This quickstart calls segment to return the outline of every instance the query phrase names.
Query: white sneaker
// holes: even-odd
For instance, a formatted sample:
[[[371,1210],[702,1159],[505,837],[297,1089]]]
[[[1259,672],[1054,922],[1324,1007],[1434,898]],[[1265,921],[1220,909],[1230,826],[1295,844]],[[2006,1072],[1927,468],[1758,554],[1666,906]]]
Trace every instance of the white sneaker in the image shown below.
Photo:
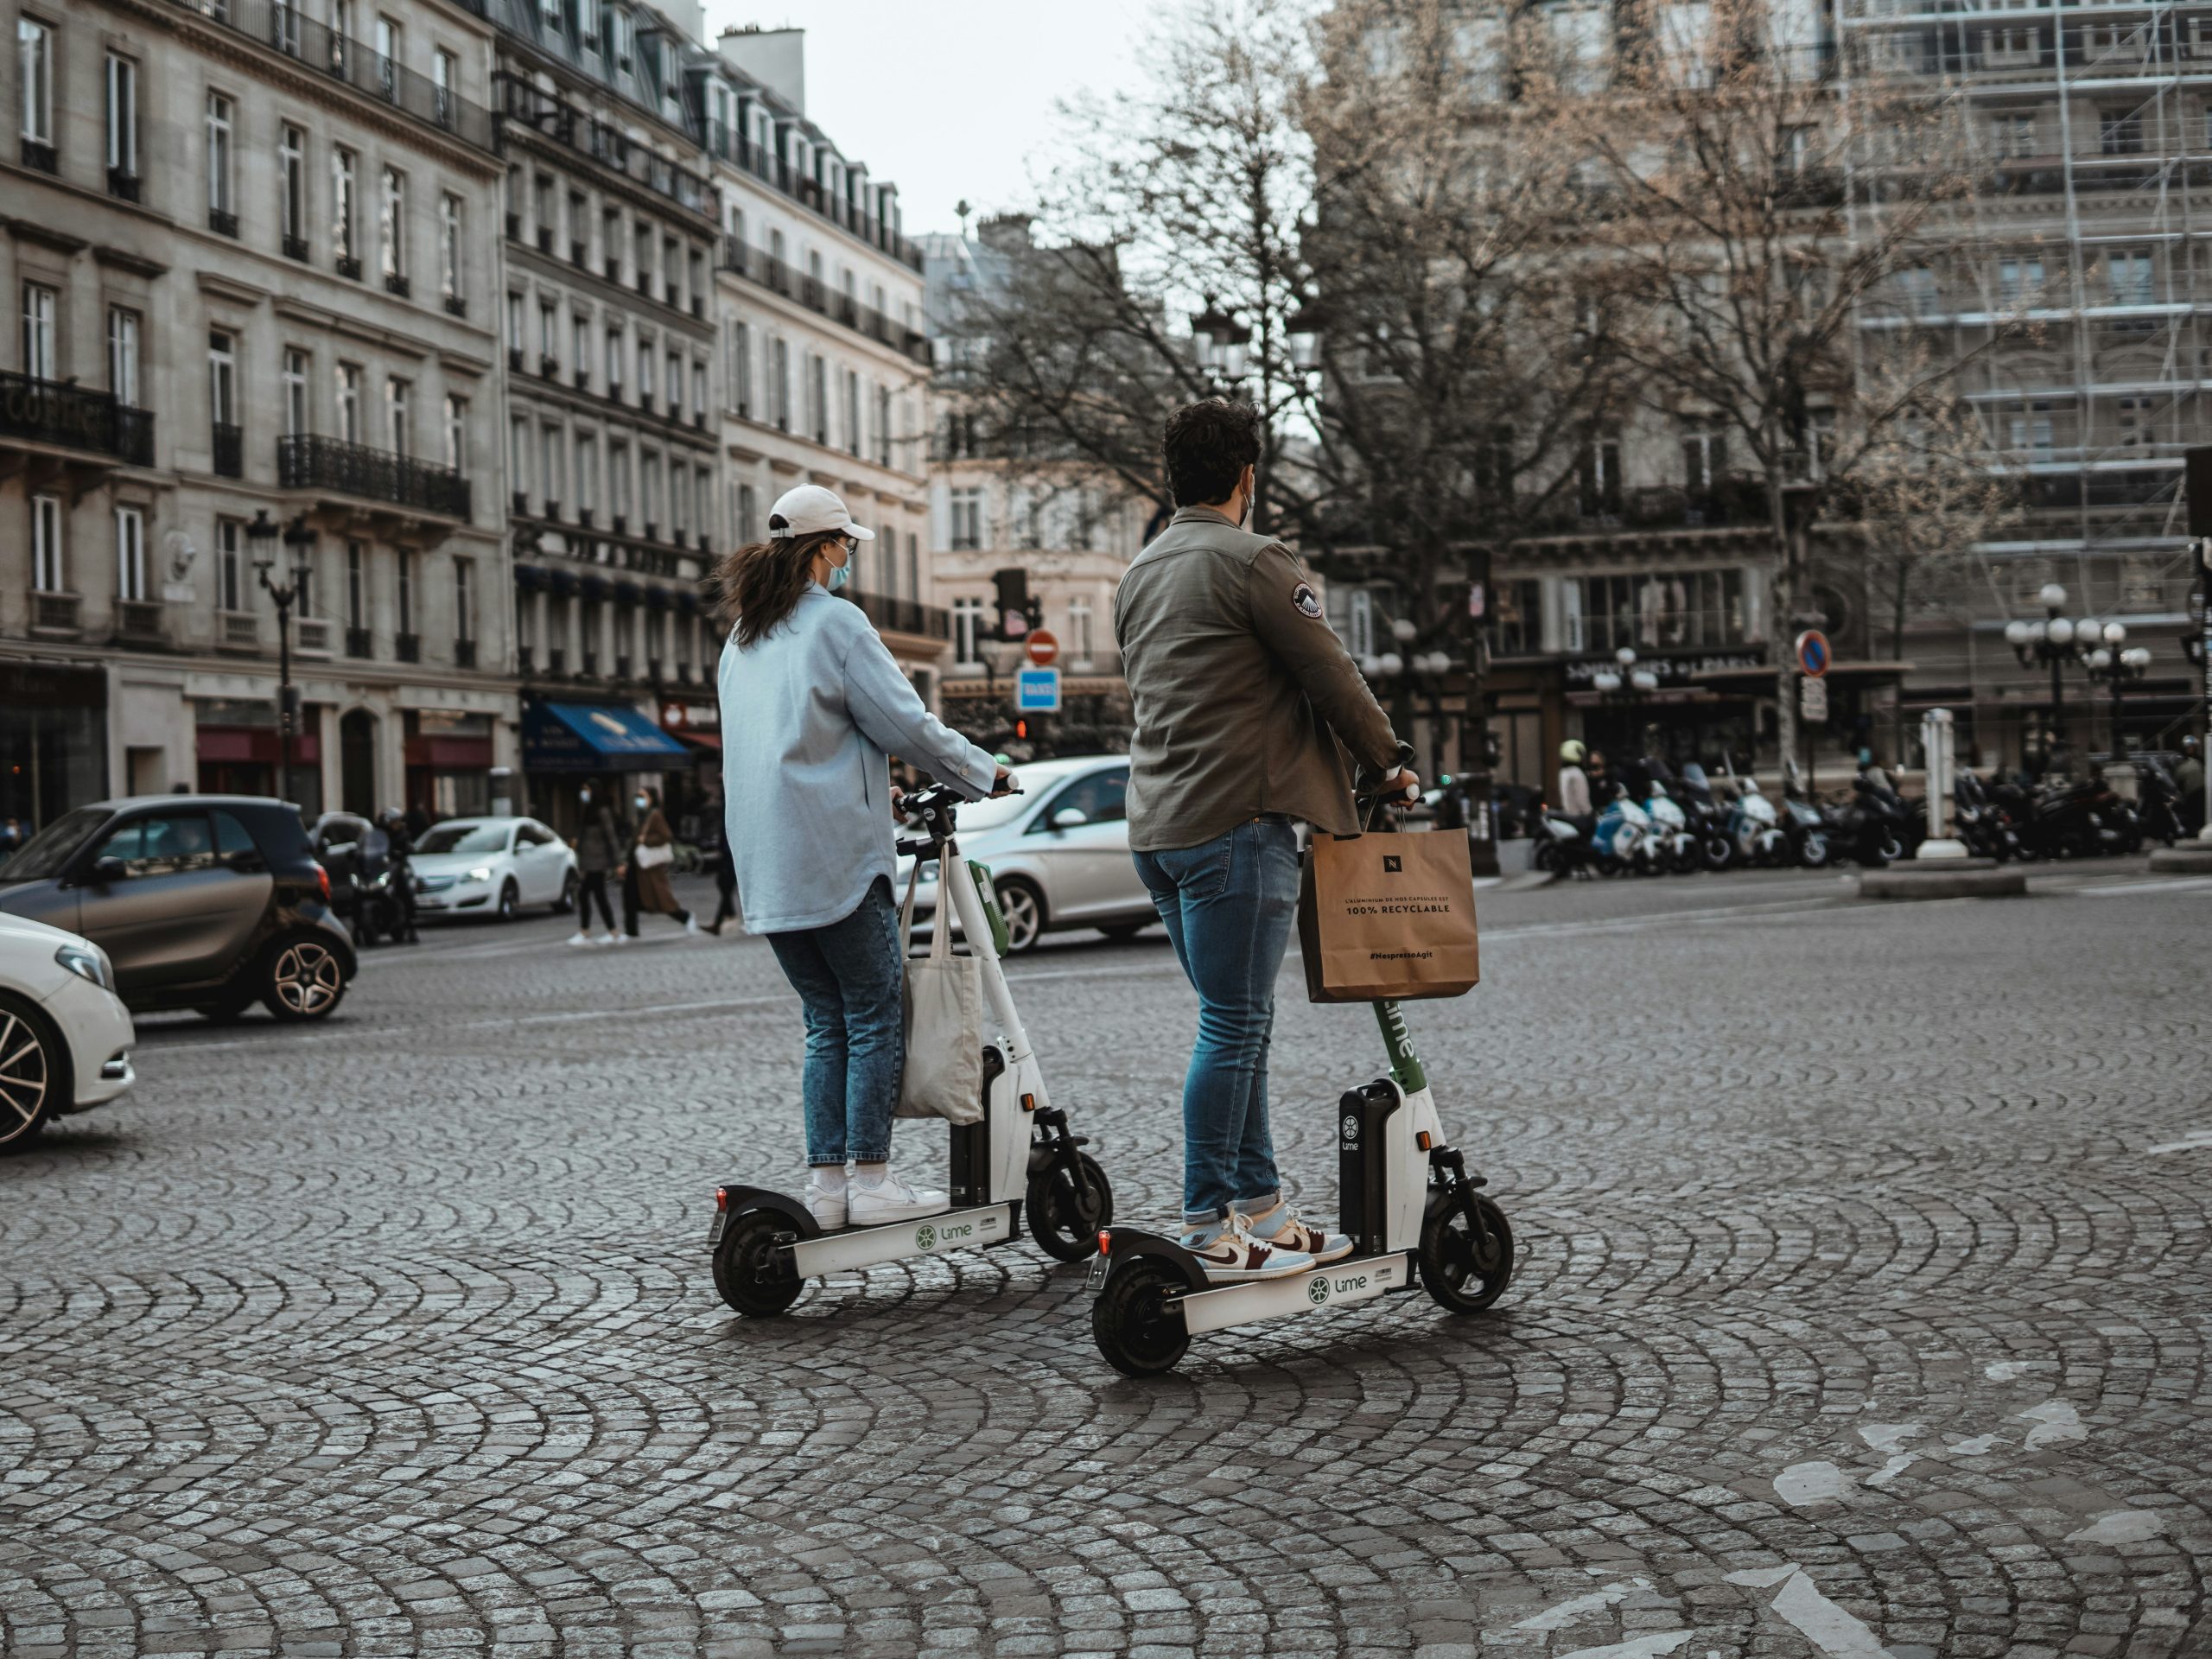
[[[881,1181],[873,1184],[855,1179],[849,1184],[848,1200],[850,1220],[855,1226],[886,1224],[916,1219],[944,1212],[950,1208],[948,1194],[940,1191],[912,1187],[896,1173],[888,1171]]]
[[[628,936],[621,933],[609,932],[604,936],[602,943],[608,945],[620,945],[627,943]]]
[[[1277,1250],[1310,1255],[1318,1264],[1329,1264],[1351,1254],[1354,1243],[1348,1235],[1325,1232],[1300,1220],[1285,1202],[1279,1200],[1272,1211],[1258,1215],[1239,1215],[1254,1240]]]
[[[1180,1236],[1181,1245],[1197,1258],[1212,1282],[1240,1282],[1274,1279],[1309,1271],[1317,1265],[1312,1255],[1281,1247],[1253,1237],[1243,1216],[1232,1213],[1227,1223],[1185,1230]]]
[[[686,936],[696,936],[702,931],[696,919],[696,917],[687,916],[683,930]]]
[[[848,1224],[849,1180],[832,1193],[816,1178],[810,1176],[804,1192],[804,1204],[816,1222],[825,1232],[842,1229]]]
[[[591,938],[586,931],[579,931],[568,939],[567,944],[573,948],[588,945],[592,942]]]

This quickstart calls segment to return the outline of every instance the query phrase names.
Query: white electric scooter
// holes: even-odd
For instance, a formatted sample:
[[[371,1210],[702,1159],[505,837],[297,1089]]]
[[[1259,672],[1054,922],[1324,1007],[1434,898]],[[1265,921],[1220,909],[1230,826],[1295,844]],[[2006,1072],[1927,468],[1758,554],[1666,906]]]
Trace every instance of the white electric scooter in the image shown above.
[[[1103,1172],[1070,1130],[1065,1111],[1051,1106],[1043,1074],[1011,997],[998,959],[1005,933],[985,880],[977,881],[955,846],[957,793],[941,785],[906,795],[901,806],[903,822],[921,836],[898,842],[899,854],[938,861],[940,929],[956,914],[971,952],[981,958],[986,1020],[999,1033],[982,1053],[982,1118],[972,1125],[950,1125],[950,1210],[925,1218],[823,1231],[799,1198],[744,1185],[719,1187],[710,1235],[715,1284],[724,1302],[741,1314],[769,1318],[788,1309],[808,1279],[899,1260],[1012,1242],[1025,1218],[1033,1240],[1057,1261],[1077,1262],[1093,1255],[1112,1211],[1111,1190]]]
[[[1339,1228],[1355,1242],[1351,1255],[1304,1273],[1272,1280],[1215,1286],[1197,1258],[1172,1237],[1122,1228],[1102,1233],[1088,1282],[1096,1292],[1092,1334],[1102,1355],[1124,1376],[1144,1376],[1168,1371],[1184,1357],[1192,1337],[1232,1326],[1363,1302],[1421,1285],[1435,1302],[1454,1314],[1471,1314],[1490,1307],[1506,1289],[1515,1264],[1511,1230],[1500,1207],[1478,1192],[1486,1178],[1467,1173],[1462,1154],[1446,1145],[1435,1103],[1396,1000],[1373,1002],[1390,1066],[1390,1075],[1343,1094],[1338,1103]],[[1370,826],[1380,799],[1365,797]]]

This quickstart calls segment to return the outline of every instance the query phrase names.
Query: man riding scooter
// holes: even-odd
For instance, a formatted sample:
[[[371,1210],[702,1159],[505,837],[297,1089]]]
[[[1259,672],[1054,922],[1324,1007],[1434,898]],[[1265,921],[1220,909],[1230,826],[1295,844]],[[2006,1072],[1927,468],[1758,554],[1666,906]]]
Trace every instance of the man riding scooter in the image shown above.
[[[1114,624],[1135,713],[1127,805],[1132,855],[1199,1001],[1198,1033],[1183,1090],[1185,1171],[1182,1243],[1216,1281],[1234,1282],[1297,1274],[1350,1254],[1352,1240],[1306,1225],[1284,1200],[1274,1160],[1268,1117],[1268,1056],[1275,985],[1296,911],[1300,868],[1296,824],[1343,836],[1359,829],[1342,752],[1382,775],[1391,795],[1418,790],[1418,777],[1398,767],[1399,741],[1291,555],[1279,540],[1245,530],[1255,497],[1259,417],[1249,405],[1214,397],[1179,409],[1166,422],[1162,453],[1176,511],[1165,531],[1134,560],[1118,590]]]

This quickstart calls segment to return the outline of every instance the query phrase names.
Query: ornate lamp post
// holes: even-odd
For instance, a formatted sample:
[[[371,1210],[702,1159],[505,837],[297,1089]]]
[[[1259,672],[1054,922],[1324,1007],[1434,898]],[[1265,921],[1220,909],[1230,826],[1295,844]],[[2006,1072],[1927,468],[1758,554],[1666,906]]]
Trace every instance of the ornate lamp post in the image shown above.
[[[2109,685],[2112,699],[2113,759],[2126,760],[2122,723],[2123,700],[2126,686],[2145,677],[2152,655],[2145,646],[2123,647],[2127,634],[2124,626],[2114,621],[2105,625],[2102,632],[2103,643],[2089,652],[2084,660],[2089,677]]]
[[[300,516],[282,534],[291,556],[291,569],[281,585],[270,578],[276,565],[273,547],[280,531],[264,507],[245,529],[260,586],[270,594],[276,610],[279,626],[279,684],[280,798],[290,800],[293,737],[300,705],[290,676],[290,613],[296,605],[305,608],[310,570],[307,559],[316,538]]]
[[[2016,620],[2007,624],[2004,634],[2023,667],[2049,666],[2051,689],[2051,753],[2046,766],[2056,766],[2057,754],[2064,748],[2063,667],[2082,661],[2104,640],[2104,627],[2093,620],[2073,621],[2062,613],[2068,599],[2066,588],[2056,582],[2044,585],[2037,595],[2047,613],[2043,620]]]

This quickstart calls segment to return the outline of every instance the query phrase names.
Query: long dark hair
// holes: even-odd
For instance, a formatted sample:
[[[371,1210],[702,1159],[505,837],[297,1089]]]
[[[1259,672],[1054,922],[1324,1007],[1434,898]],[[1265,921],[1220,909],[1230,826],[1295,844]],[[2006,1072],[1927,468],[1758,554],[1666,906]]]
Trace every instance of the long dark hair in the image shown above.
[[[740,648],[752,647],[790,615],[808,583],[814,553],[842,539],[845,532],[836,530],[753,543],[734,550],[724,557],[715,571],[718,613],[724,628],[734,626]]]

